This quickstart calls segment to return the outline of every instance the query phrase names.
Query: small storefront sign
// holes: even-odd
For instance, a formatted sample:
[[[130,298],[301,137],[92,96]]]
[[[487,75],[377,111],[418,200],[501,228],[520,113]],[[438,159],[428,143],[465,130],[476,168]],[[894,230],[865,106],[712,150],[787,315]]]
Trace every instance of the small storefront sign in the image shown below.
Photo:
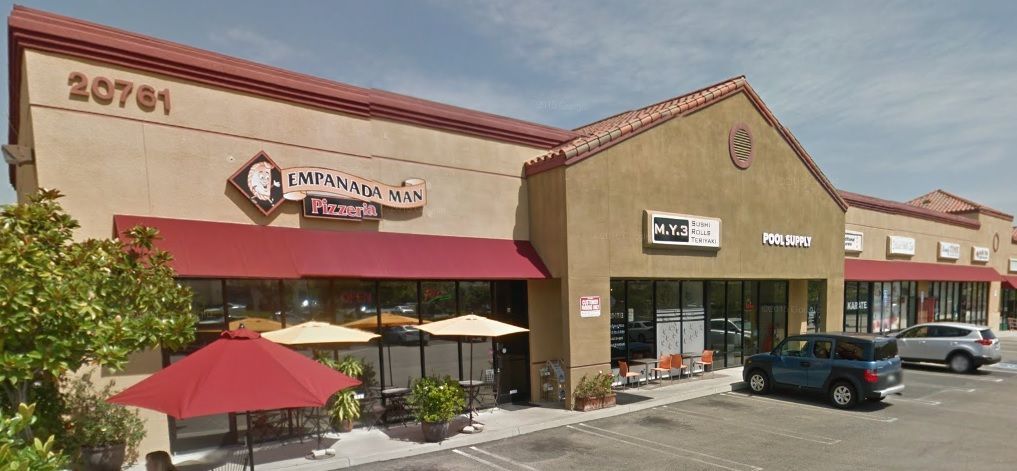
[[[972,247],[972,261],[977,262],[988,262],[990,259],[990,249],[986,247],[976,247]]]
[[[1009,261],[1009,272],[1017,272],[1017,258],[1010,258]]]
[[[696,248],[719,249],[721,241],[721,220],[715,218],[658,212],[646,210],[645,215],[646,234],[645,243],[649,246],[663,246]]]
[[[332,195],[337,197],[356,200],[394,208],[416,208],[426,205],[426,186],[424,181],[419,179],[405,180],[401,186],[392,186],[355,176],[336,170],[314,167],[281,168],[263,151],[257,154],[229,178],[229,182],[243,194],[265,215],[271,214],[285,200],[299,201],[305,199],[309,194],[320,195]]]
[[[961,248],[960,244],[941,241],[939,243],[939,258],[944,259],[951,259],[956,260],[960,258],[961,252]]]
[[[864,235],[862,232],[850,231],[845,231],[845,251],[847,252],[858,253],[863,251]]]
[[[373,203],[349,199],[337,198],[321,195],[308,195],[303,201],[303,213],[305,217],[357,221],[361,221],[365,219],[376,220],[381,218],[381,205]]]
[[[580,296],[580,316],[584,318],[595,317],[599,317],[601,314],[601,296]]]
[[[898,236],[888,236],[887,243],[889,255],[906,255],[911,256],[915,255],[916,242],[914,238]]]
[[[764,232],[762,234],[762,241],[763,245],[786,247],[790,247],[809,248],[811,245],[812,236],[789,234],[780,234]]]

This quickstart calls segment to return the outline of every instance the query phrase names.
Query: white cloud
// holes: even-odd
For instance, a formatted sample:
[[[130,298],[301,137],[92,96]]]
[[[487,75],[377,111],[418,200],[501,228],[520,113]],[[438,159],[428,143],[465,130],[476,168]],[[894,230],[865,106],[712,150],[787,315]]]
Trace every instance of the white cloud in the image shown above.
[[[223,30],[210,33],[210,39],[214,42],[219,43],[237,51],[236,53],[258,62],[271,63],[287,62],[302,59],[308,59],[313,57],[312,52],[295,48],[286,42],[263,34],[244,27],[234,26]]]

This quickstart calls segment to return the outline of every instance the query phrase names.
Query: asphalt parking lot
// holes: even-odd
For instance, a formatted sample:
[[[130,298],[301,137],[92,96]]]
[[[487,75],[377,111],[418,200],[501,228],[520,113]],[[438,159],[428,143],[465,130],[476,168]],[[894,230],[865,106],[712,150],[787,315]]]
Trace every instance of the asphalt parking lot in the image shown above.
[[[388,470],[584,470],[630,469],[759,471],[813,468],[827,470],[920,469],[924,470],[989,469],[1014,469],[1016,454],[1013,433],[1017,418],[1017,339],[1003,339],[1004,362],[969,375],[956,375],[938,366],[908,365],[905,370],[906,391],[881,403],[866,403],[851,411],[834,410],[821,395],[778,393],[763,397],[740,392],[725,393],[605,419],[592,421],[470,447],[363,466],[357,469]]]

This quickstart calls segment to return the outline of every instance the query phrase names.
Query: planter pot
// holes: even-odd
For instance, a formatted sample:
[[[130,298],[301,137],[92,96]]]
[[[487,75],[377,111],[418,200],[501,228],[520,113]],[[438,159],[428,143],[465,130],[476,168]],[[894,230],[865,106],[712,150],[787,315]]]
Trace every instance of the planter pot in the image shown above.
[[[338,422],[338,431],[344,433],[348,433],[352,431],[353,427],[353,420],[343,420]]]
[[[81,463],[80,471],[121,471],[125,460],[126,444],[116,444],[107,446],[95,447],[81,447]]]
[[[422,422],[421,425],[425,441],[430,442],[440,442],[448,437],[449,426],[449,422],[433,423]]]
[[[616,406],[616,394],[611,394],[603,397],[577,398],[575,401],[574,410],[583,412]]]

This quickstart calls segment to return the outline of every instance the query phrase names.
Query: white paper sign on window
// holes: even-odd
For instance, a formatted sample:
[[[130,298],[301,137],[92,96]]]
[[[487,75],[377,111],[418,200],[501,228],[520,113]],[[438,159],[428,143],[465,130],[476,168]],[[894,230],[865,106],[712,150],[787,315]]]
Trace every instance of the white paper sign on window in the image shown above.
[[[850,231],[845,231],[845,252],[863,252],[864,235],[862,232]]]
[[[975,246],[977,247],[972,247],[972,260],[975,262],[988,262],[990,259],[990,249],[985,247],[979,247]]]
[[[951,259],[956,260],[960,258],[961,252],[961,248],[960,244],[941,241],[939,243],[939,258],[946,259]]]
[[[916,242],[914,238],[898,236],[888,236],[888,255],[906,255],[911,256],[915,255]]]

